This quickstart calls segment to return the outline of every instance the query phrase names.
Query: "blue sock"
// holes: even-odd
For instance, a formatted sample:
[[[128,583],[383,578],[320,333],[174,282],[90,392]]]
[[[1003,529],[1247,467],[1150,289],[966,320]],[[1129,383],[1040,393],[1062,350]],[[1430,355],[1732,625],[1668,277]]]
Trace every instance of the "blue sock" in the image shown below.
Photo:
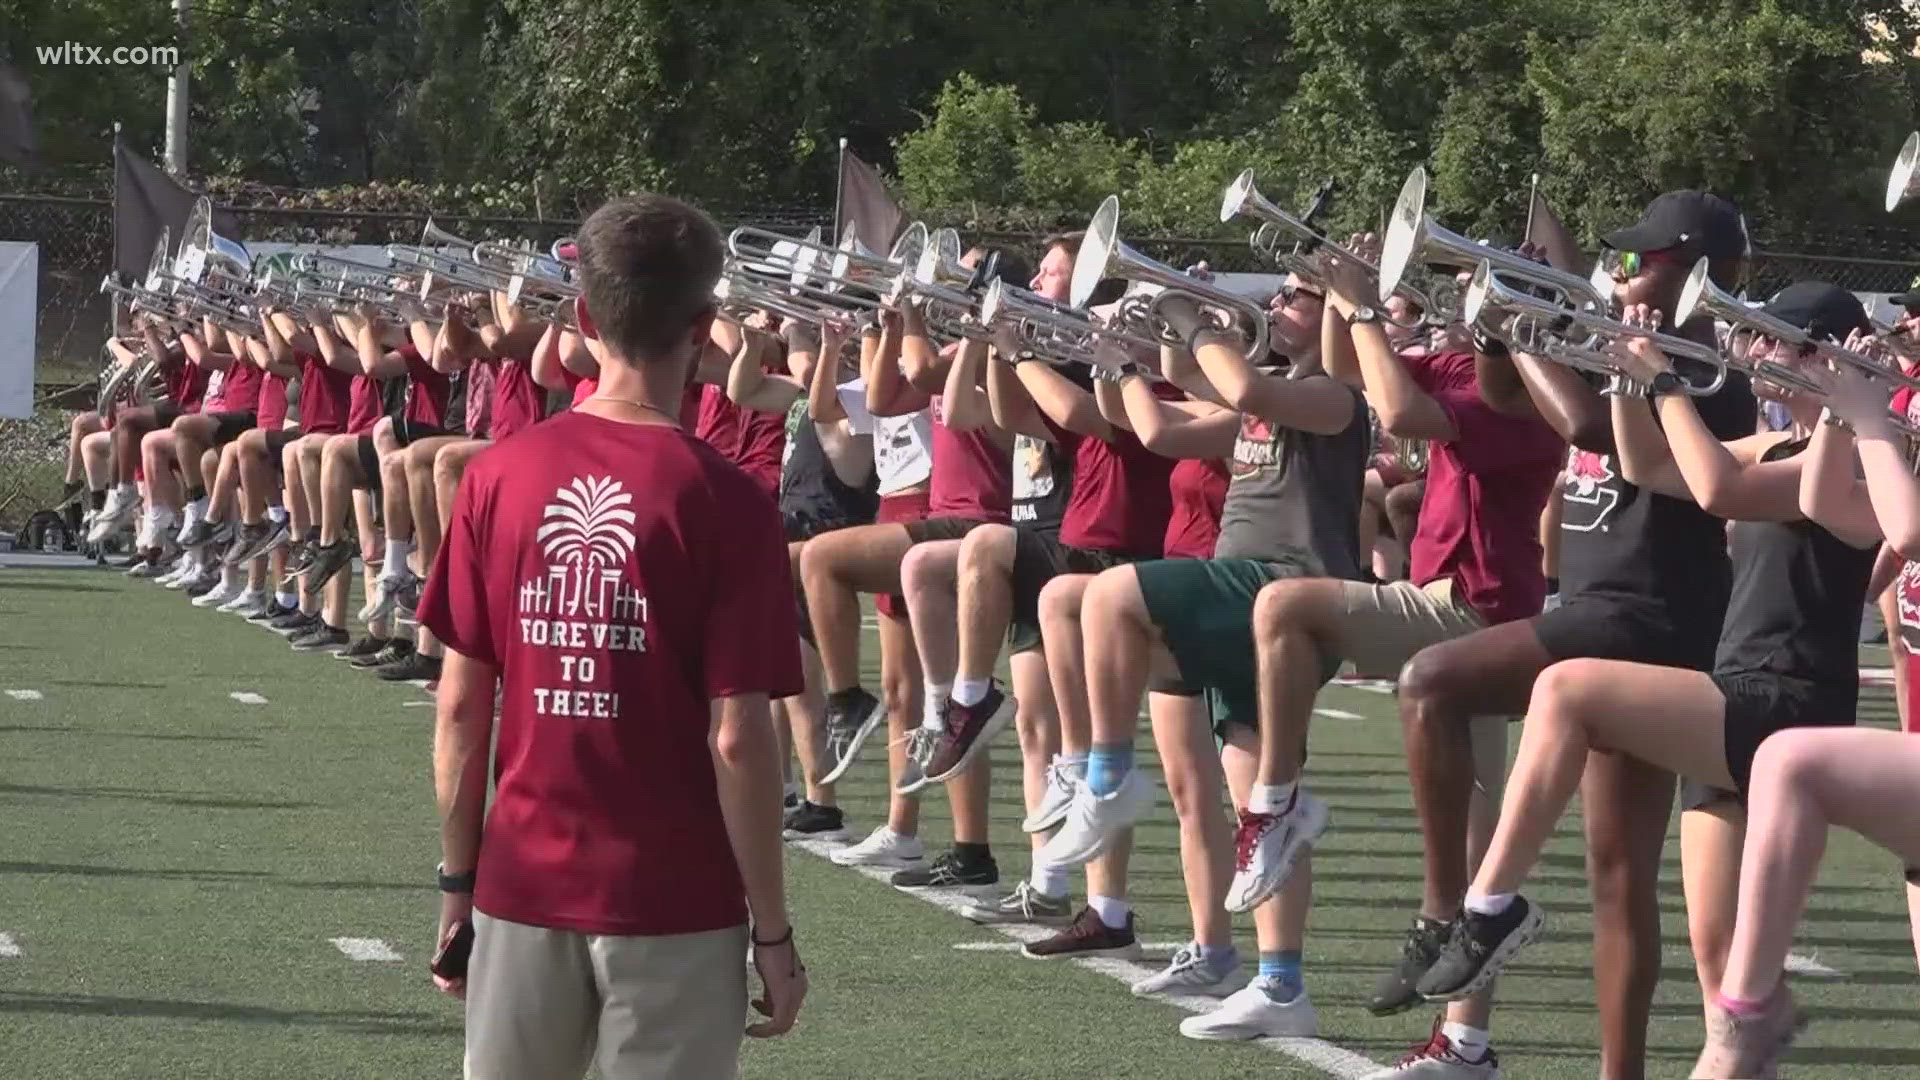
[[[1260,951],[1258,974],[1260,978],[1272,980],[1274,984],[1266,988],[1269,997],[1278,1002],[1284,1003],[1293,1000],[1302,990],[1301,954],[1298,950]]]
[[[1094,795],[1104,797],[1114,793],[1133,766],[1133,747],[1129,744],[1103,745],[1095,743],[1089,754],[1086,773],[1088,787]]]

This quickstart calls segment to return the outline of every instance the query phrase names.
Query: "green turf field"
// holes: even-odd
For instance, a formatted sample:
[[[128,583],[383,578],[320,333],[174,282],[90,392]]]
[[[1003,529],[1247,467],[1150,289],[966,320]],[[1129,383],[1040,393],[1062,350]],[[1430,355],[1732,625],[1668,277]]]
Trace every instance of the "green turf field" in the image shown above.
[[[292,653],[278,637],[231,617],[189,608],[182,597],[102,570],[0,569],[0,692],[0,711],[0,928],[19,952],[0,956],[0,1078],[457,1077],[460,1064],[460,1008],[431,990],[424,970],[437,910],[430,874],[438,853],[429,768],[431,711],[419,689],[382,684],[327,657]],[[1178,1007],[1134,998],[1110,976],[1067,963],[1033,961],[993,944],[1009,941],[906,894],[796,850],[789,861],[796,922],[815,985],[799,1030],[780,1042],[749,1048],[748,1077],[1068,1078],[1328,1075],[1270,1047],[1190,1043],[1177,1035]],[[1336,815],[1322,849],[1305,971],[1326,1041],[1383,1064],[1426,1035],[1430,1012],[1374,1020],[1361,1006],[1376,974],[1393,956],[1419,890],[1418,845],[1388,696],[1336,687],[1320,703],[1363,719],[1318,721],[1310,777]],[[1914,956],[1893,860],[1838,833],[1796,950],[1841,974],[1798,984],[1816,1023],[1788,1062],[1791,1077],[1920,1076]],[[1549,933],[1505,981],[1494,1037],[1509,1078],[1594,1076],[1596,1021],[1576,810],[1529,889],[1549,913]],[[1666,863],[1667,964],[1652,1033],[1654,1076],[1685,1076],[1701,1040],[1674,845]],[[1163,801],[1140,833],[1133,875],[1143,941],[1179,941],[1185,920],[1174,833]],[[1008,767],[996,806],[1000,864],[1006,881],[1027,868],[1016,779]],[[855,831],[875,825],[884,784],[878,757],[842,787]],[[400,961],[350,960],[333,938],[379,939]],[[1864,707],[1866,722],[1888,724],[1891,702],[1877,690]],[[929,800],[928,841],[945,838],[944,804]]]

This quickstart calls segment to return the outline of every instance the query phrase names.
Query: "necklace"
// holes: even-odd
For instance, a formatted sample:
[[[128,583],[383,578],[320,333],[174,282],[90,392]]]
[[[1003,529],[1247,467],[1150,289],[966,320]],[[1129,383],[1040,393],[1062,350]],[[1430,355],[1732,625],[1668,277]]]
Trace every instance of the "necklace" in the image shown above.
[[[606,396],[597,393],[588,398],[589,402],[600,402],[621,405],[650,412],[668,419],[676,428],[679,423],[679,416],[644,401]]]

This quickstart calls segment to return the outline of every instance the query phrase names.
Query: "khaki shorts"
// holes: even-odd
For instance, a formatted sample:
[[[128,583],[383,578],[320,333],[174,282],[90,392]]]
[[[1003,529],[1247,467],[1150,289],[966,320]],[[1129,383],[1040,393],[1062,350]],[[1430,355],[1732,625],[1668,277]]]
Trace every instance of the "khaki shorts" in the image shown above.
[[[1443,577],[1420,587],[1404,580],[1378,585],[1342,582],[1346,611],[1339,631],[1346,657],[1363,677],[1396,679],[1402,667],[1421,649],[1483,629],[1486,623],[1456,592],[1456,582]],[[1503,788],[1506,759],[1508,716],[1474,717],[1470,727],[1476,786],[1493,801],[1496,813]]]
[[[513,923],[474,912],[475,941],[467,979],[465,1076],[470,1080],[582,1080],[591,1061],[605,1080],[736,1080],[747,1009],[746,960],[748,929],[744,926],[702,933],[652,937],[590,935]]]

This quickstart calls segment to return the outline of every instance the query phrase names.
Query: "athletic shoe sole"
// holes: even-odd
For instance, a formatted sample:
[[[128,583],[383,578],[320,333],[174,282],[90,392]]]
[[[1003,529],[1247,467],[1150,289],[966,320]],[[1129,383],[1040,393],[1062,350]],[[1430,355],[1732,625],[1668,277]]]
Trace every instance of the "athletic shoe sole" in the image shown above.
[[[1059,803],[1057,809],[1043,817],[1029,817],[1022,820],[1022,831],[1029,833],[1037,833],[1049,831],[1064,822],[1071,806],[1071,799]]]
[[[1494,980],[1517,953],[1538,939],[1544,925],[1544,914],[1538,906],[1529,901],[1527,914],[1519,925],[1501,941],[1475,975],[1463,986],[1443,995],[1421,995],[1430,1003],[1455,1001],[1471,997]]]
[[[1037,954],[1029,951],[1031,945],[1022,945],[1021,955],[1030,959],[1048,961],[1094,957],[1109,957],[1137,961],[1141,959],[1143,951],[1139,943],[1136,941],[1125,946],[1047,954]]]
[[[925,856],[915,857],[884,856],[877,858],[857,858],[844,861],[836,856],[842,853],[836,850],[827,857],[836,865],[846,867],[872,867],[877,869],[892,870],[917,869],[925,865],[926,861]]]
[[[789,829],[783,830],[783,839],[790,841],[820,841],[838,843],[847,843],[851,838],[851,832],[844,828],[812,832],[805,832]]]

